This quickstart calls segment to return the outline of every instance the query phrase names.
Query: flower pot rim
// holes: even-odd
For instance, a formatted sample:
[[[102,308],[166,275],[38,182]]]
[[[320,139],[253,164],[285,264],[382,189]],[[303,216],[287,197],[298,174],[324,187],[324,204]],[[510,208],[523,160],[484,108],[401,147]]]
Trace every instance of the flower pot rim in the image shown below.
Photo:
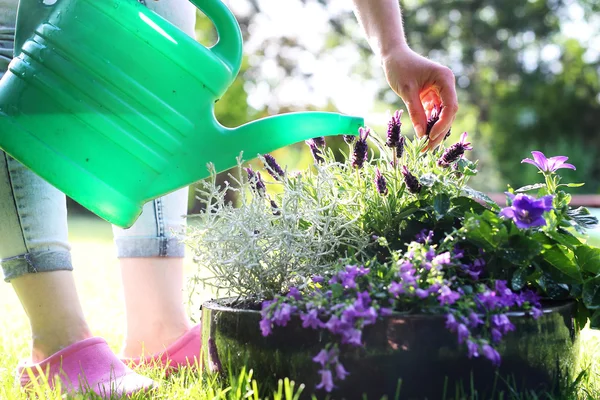
[[[207,308],[213,311],[224,311],[234,313],[256,315],[260,315],[261,311],[244,308],[236,308],[222,304],[219,302],[244,299],[243,298],[233,297],[224,297],[209,300],[202,303],[201,309]],[[573,299],[562,300],[542,301],[543,306],[542,311],[544,314],[556,312],[568,307],[572,307],[577,301]],[[394,318],[405,318],[409,317],[412,319],[435,319],[444,318],[446,314],[434,314],[414,313],[394,311],[389,316],[380,317],[385,319]],[[522,311],[510,311],[505,314],[509,317],[521,317],[526,316],[529,314],[523,311]]]

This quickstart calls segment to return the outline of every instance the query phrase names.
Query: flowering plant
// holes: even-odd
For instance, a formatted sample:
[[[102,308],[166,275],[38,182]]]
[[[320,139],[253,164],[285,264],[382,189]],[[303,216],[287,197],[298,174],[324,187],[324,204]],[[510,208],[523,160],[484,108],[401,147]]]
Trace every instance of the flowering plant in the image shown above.
[[[578,322],[582,327],[590,318],[594,327],[600,320],[600,250],[586,244],[581,234],[598,222],[585,208],[570,208],[570,196],[561,188],[578,185],[561,183],[558,168],[574,168],[565,157],[546,158],[540,151],[522,162],[537,166],[545,181],[517,189],[508,188],[506,208],[466,184],[477,172],[477,163],[469,161],[464,154],[472,148],[464,132],[456,144],[424,153],[427,138],[410,140],[401,134],[401,112],[394,113],[384,142],[368,128],[361,128],[358,137],[344,136],[349,151],[340,163],[321,137],[307,142],[314,159],[315,167],[295,174],[285,170],[269,154],[261,158],[272,179],[266,183],[259,172],[246,167],[246,180],[234,176],[239,188],[225,187],[240,192],[241,202],[237,208],[224,202],[223,191],[208,180],[199,195],[206,200],[207,212],[200,214],[200,228],[192,228],[187,239],[200,265],[212,273],[205,281],[262,305],[260,328],[265,337],[297,316],[305,329],[325,330],[340,340],[330,342],[313,359],[320,366],[321,382],[318,387],[329,391],[348,374],[338,357],[344,346],[362,346],[362,329],[393,313],[424,313],[444,315],[447,327],[471,357],[483,356],[496,365],[502,361],[496,347],[504,335],[515,329],[508,312],[520,310],[537,319],[542,313],[542,300],[573,299],[578,302]],[[268,184],[281,186],[276,194],[267,190]],[[369,141],[378,153],[369,155]]]

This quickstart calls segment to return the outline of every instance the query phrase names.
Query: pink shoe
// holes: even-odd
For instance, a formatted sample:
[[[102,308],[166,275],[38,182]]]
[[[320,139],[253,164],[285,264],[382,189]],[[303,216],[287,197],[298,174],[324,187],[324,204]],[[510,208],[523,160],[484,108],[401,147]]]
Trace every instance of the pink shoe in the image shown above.
[[[199,364],[200,360],[201,340],[201,323],[193,327],[162,352],[143,357],[126,359],[121,360],[126,364],[132,366],[138,366],[146,364],[158,364],[163,366],[170,372],[174,372],[183,366],[189,366],[195,369]]]
[[[17,368],[16,375],[22,387],[26,388],[31,385],[30,374],[38,380],[47,381],[52,388],[60,381],[63,392],[85,392],[90,391],[107,400],[112,396],[122,396],[150,390],[156,386],[155,382],[134,372],[120,361],[117,356],[113,353],[104,339],[96,337],[80,341],[68,347],[63,349],[37,364],[21,363]]]

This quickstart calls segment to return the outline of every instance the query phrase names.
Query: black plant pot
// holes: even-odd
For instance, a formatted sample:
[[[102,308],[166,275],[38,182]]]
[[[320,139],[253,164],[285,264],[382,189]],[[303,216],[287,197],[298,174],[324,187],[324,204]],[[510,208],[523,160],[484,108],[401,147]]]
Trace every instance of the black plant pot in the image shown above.
[[[432,399],[454,398],[457,389],[469,394],[473,387],[478,393],[478,398],[486,399],[510,387],[517,390],[552,391],[561,379],[568,378],[574,372],[579,351],[579,331],[575,328],[574,317],[577,305],[573,302],[547,304],[543,315],[537,320],[519,313],[509,314],[517,330],[508,334],[499,349],[502,359],[500,367],[496,368],[485,358],[468,359],[465,348],[457,344],[457,337],[446,329],[444,316],[412,315],[394,315],[381,319],[374,325],[367,327],[363,334],[364,348],[343,347],[339,358],[350,374],[345,381],[341,381],[330,395],[330,399],[367,399],[395,398],[400,379],[400,399]],[[328,397],[324,391],[314,389],[319,382],[318,365],[312,359],[330,338],[326,332],[302,328],[299,318],[293,318],[286,327],[276,327],[270,336],[263,337],[259,328],[260,314],[257,310],[238,309],[226,306],[230,301],[223,299],[204,303],[202,312],[203,330],[203,364],[208,371],[238,374],[245,365],[261,385],[273,388],[279,379],[287,377],[299,384],[304,382],[306,399],[314,393],[319,399]]]

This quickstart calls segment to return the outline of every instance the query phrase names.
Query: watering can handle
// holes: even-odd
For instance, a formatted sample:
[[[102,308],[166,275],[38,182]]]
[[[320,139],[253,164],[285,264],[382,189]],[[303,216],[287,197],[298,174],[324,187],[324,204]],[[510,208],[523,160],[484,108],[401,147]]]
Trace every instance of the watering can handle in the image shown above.
[[[242,58],[242,34],[238,23],[234,16],[227,6],[220,0],[190,0],[193,4],[211,19],[217,31],[218,37],[218,42],[209,49],[231,69],[232,77],[236,77],[240,69]]]

